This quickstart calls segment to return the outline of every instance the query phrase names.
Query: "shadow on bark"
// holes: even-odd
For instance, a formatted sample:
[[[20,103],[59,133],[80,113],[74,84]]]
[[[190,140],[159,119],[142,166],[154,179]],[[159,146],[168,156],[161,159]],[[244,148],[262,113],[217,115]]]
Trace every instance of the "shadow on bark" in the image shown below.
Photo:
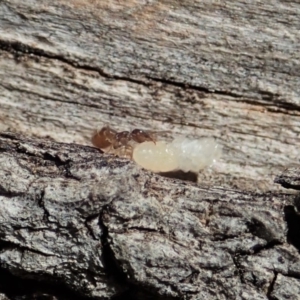
[[[288,227],[287,238],[288,243],[292,244],[300,253],[300,236],[299,232],[300,224],[300,216],[298,212],[296,210],[294,206],[289,205],[284,208],[284,213],[286,222]]]
[[[0,269],[0,292],[6,295],[9,299],[14,300],[78,300],[86,300],[90,298],[85,297],[81,297],[77,294],[58,282],[43,282],[31,279],[20,278],[3,269]]]

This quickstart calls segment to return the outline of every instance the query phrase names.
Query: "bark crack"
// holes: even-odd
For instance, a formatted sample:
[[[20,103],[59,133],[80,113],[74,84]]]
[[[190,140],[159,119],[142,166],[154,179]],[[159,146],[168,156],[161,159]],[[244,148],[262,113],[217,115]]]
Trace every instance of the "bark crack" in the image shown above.
[[[23,245],[17,244],[10,241],[8,241],[1,239],[0,244],[0,250],[1,252],[7,250],[17,250],[17,251],[22,253],[25,251],[26,251],[40,255],[48,257],[58,256],[54,254],[51,254],[27,247]],[[28,228],[26,229],[30,229],[32,228]]]
[[[274,289],[274,286],[277,279],[278,273],[274,271],[273,273],[274,273],[273,279],[272,280],[268,288],[267,295],[268,299],[271,300],[276,299],[271,295]]]
[[[0,42],[0,50],[2,50],[13,54],[18,61],[19,56],[28,55],[51,59],[55,59],[67,64],[77,69],[81,69],[87,71],[97,72],[100,76],[116,80],[122,80],[149,87],[151,83],[156,83],[169,85],[185,89],[189,88],[206,94],[214,94],[224,96],[230,96],[232,100],[237,99],[238,102],[242,96],[244,102],[253,105],[261,105],[263,102],[266,109],[274,113],[279,113],[278,108],[284,109],[286,114],[288,110],[290,115],[298,115],[291,112],[295,111],[299,111],[299,106],[296,104],[280,101],[277,96],[272,93],[265,91],[260,91],[263,100],[255,100],[243,97],[244,95],[227,91],[217,90],[212,91],[206,88],[166,79],[156,78],[152,76],[144,76],[145,80],[136,79],[134,78],[109,74],[99,67],[94,67],[76,62],[61,55],[51,53],[42,49],[36,48],[17,41],[8,41],[2,39]],[[274,98],[276,98],[276,103],[273,102]],[[193,123],[188,125],[193,126]]]
[[[109,204],[105,205],[100,212],[99,225],[102,230],[101,241],[103,249],[102,252],[102,258],[105,270],[111,279],[114,284],[122,287],[123,291],[115,296],[112,300],[121,300],[125,299],[140,300],[148,299],[149,300],[153,300],[166,299],[166,297],[162,297],[153,291],[147,290],[146,288],[139,286],[130,280],[129,276],[123,271],[122,267],[116,258],[112,249],[110,245],[110,240],[108,227],[104,225],[105,214],[108,208],[109,208]],[[168,300],[175,299],[177,298],[171,298]]]

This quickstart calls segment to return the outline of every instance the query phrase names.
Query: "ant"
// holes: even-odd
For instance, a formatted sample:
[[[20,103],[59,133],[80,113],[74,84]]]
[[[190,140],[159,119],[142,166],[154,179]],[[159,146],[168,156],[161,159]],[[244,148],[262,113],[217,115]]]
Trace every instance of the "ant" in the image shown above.
[[[154,136],[154,132],[137,129],[132,130],[131,132],[127,131],[118,132],[107,125],[100,130],[95,131],[93,135],[91,140],[93,145],[98,148],[105,152],[117,155],[115,156],[132,158],[133,149],[135,144],[142,143],[148,141],[152,141],[155,145],[156,139]]]

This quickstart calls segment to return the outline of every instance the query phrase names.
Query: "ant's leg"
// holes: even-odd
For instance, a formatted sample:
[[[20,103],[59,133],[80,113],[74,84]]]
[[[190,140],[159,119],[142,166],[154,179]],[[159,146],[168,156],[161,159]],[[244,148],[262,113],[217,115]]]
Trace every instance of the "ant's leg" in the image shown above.
[[[117,149],[114,149],[113,145],[108,146],[110,147],[105,148],[104,152],[110,154],[112,154],[117,155],[115,154],[116,150]]]
[[[132,146],[128,145],[124,146],[119,147],[121,148],[115,149],[115,150],[114,154],[119,157],[127,158],[131,159],[132,157],[133,150]]]

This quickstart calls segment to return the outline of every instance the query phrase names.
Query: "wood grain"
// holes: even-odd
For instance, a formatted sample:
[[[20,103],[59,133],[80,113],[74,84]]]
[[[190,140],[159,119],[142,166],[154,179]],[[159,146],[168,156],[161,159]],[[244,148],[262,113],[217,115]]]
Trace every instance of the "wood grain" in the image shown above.
[[[256,1],[249,3],[245,1],[186,1],[182,4],[177,1],[125,1],[54,1],[50,2],[38,1],[0,1],[0,106],[0,129],[25,133],[30,135],[50,137],[56,140],[89,144],[89,138],[93,129],[109,124],[119,129],[143,128],[157,130],[171,130],[170,136],[182,135],[194,137],[205,135],[216,137],[224,148],[223,159],[214,171],[208,171],[200,176],[202,183],[248,189],[268,190],[276,188],[272,183],[275,174],[285,166],[298,160],[299,124],[299,71],[299,54],[297,50],[300,22],[296,16],[300,5],[294,2],[270,1],[266,4]]]

